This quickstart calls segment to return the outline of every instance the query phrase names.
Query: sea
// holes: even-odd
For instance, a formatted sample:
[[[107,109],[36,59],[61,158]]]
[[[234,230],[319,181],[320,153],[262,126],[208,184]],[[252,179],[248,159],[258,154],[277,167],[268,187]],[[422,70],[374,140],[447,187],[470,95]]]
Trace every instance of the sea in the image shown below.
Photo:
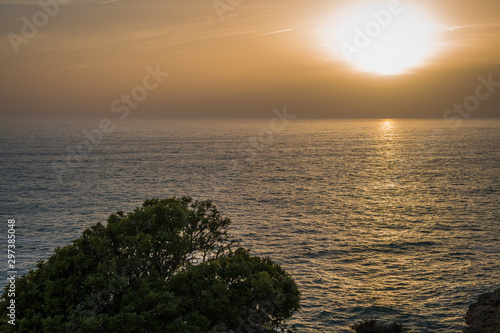
[[[108,215],[117,211],[131,211],[146,199],[188,195],[199,200],[212,200],[223,214],[232,220],[230,232],[256,255],[269,257],[287,270],[297,283],[302,293],[301,308],[290,320],[300,332],[352,332],[350,326],[365,319],[373,318],[385,323],[396,321],[405,324],[415,332],[461,332],[465,327],[464,317],[468,307],[480,294],[500,287],[500,120],[473,120],[449,122],[442,120],[312,120],[279,118],[270,113],[269,119],[257,120],[101,120],[4,121],[0,126],[0,252],[2,285],[6,284],[8,219],[16,219],[16,269],[20,275],[34,269],[37,261],[47,259],[56,248],[70,244],[87,227],[107,219]]]

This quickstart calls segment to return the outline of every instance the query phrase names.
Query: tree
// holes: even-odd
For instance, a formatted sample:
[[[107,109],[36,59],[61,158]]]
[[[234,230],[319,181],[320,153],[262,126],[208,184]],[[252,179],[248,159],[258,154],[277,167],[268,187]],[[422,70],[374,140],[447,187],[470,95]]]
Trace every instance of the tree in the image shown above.
[[[99,223],[85,230],[80,238],[73,241],[71,245],[56,249],[54,254],[46,261],[39,261],[36,268],[16,281],[16,327],[8,325],[6,308],[9,300],[6,287],[0,301],[0,324],[14,331],[27,332],[269,332],[277,328],[287,332],[294,331],[285,322],[299,307],[300,292],[292,278],[278,265],[268,259],[253,256],[230,238],[228,231],[230,220],[222,217],[210,201],[193,201],[190,197],[146,200],[142,206],[129,213],[118,212],[109,216],[106,224]]]

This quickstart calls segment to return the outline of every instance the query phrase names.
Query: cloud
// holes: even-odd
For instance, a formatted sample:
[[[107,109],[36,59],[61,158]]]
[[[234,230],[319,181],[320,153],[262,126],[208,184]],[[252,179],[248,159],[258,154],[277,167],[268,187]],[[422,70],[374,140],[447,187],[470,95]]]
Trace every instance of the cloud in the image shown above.
[[[475,24],[470,25],[452,26],[440,26],[440,30],[445,31],[450,31],[452,32],[456,30],[470,29],[473,30],[483,29],[500,28],[500,22],[491,22],[493,23]]]
[[[13,6],[11,5],[20,6],[39,6],[38,2],[35,0],[0,0],[0,6]]]
[[[295,29],[291,28],[289,29],[285,29],[269,32],[260,34],[257,36],[263,36],[268,35],[281,33],[286,32],[292,31]]]
[[[97,3],[98,5],[112,3],[112,2],[116,2],[119,0],[108,0],[100,2]]]

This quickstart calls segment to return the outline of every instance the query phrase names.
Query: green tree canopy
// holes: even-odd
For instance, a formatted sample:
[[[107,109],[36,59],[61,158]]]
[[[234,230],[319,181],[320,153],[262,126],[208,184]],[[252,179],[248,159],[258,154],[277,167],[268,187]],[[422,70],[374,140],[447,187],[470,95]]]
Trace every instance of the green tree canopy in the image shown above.
[[[269,259],[252,256],[248,250],[239,247],[228,234],[230,220],[222,217],[210,201],[195,201],[188,197],[146,200],[142,206],[129,213],[118,212],[109,216],[106,224],[99,223],[85,230],[82,236],[67,246],[57,249],[48,260],[37,262],[37,268],[16,280],[16,326],[7,324],[8,287],[6,287],[0,301],[2,329],[21,332],[224,332],[270,332],[277,328],[289,333],[294,330],[284,323],[299,307],[300,293],[293,279],[278,265]]]

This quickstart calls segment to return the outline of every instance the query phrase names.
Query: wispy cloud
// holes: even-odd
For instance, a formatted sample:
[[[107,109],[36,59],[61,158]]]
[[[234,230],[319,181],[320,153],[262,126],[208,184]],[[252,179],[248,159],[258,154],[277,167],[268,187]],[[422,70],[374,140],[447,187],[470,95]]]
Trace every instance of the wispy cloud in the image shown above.
[[[3,5],[8,5],[27,6],[39,6],[38,1],[34,0],[0,0],[0,6]]]
[[[440,30],[447,31],[451,31],[467,29],[475,29],[473,30],[482,29],[487,29],[500,27],[500,22],[490,22],[492,23],[476,24],[469,25],[453,26],[440,26]]]
[[[262,36],[281,33],[292,31],[295,29],[291,28],[289,29],[285,29],[269,32],[260,34],[257,36]]]
[[[114,2],[116,2],[119,0],[108,0],[106,1],[99,2],[96,4],[100,5]]]

